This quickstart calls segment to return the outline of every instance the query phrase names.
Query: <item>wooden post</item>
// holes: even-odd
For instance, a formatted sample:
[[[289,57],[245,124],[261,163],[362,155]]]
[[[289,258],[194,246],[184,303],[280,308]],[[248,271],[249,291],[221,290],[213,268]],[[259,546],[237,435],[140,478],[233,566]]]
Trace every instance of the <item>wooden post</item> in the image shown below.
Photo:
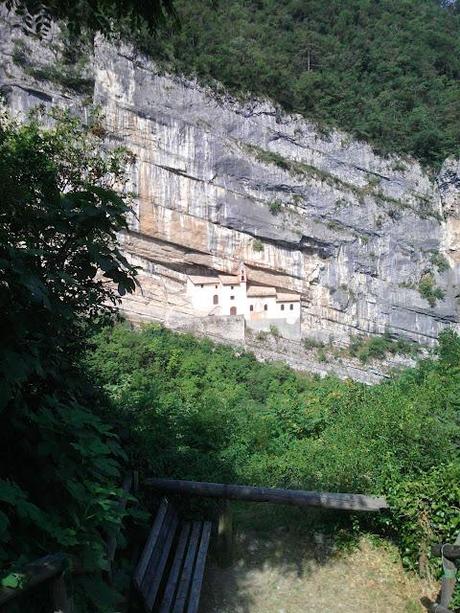
[[[67,558],[63,553],[48,555],[25,566],[21,573],[16,573],[18,577],[18,587],[14,588],[6,587],[0,587],[0,606],[9,601],[16,598],[23,593],[48,580],[53,579],[58,575],[61,576],[65,568]]]
[[[219,516],[218,525],[217,544],[218,562],[221,567],[229,567],[233,562],[233,522],[231,506],[229,500],[222,500],[222,508]]]
[[[61,574],[52,581],[50,586],[51,598],[53,609],[53,613],[72,613],[71,604],[67,596],[67,594],[64,576],[65,575]]]

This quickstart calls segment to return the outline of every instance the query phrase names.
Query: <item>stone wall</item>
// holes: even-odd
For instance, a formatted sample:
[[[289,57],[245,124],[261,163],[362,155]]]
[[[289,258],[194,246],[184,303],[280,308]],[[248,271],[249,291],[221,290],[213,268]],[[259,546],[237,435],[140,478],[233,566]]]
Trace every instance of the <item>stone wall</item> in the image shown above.
[[[246,322],[246,327],[254,332],[263,331],[274,333],[284,338],[300,342],[301,338],[301,323],[299,319],[292,323],[288,323],[286,319],[276,318],[269,318],[265,319],[248,319]]]

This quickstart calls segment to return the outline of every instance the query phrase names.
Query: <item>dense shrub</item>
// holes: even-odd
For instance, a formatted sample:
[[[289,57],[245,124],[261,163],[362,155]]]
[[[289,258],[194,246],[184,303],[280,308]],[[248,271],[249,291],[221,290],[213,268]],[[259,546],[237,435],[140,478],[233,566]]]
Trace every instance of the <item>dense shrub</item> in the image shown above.
[[[107,319],[118,300],[112,284],[122,293],[132,289],[134,271],[116,247],[116,233],[126,226],[125,217],[130,204],[113,191],[113,186],[123,184],[125,167],[131,156],[123,150],[101,152],[101,140],[94,135],[98,125],[98,117],[92,115],[88,125],[57,111],[45,119],[55,122],[52,129],[40,129],[37,119],[20,127],[3,115],[0,119],[0,181],[2,188],[0,207],[0,414],[2,421],[0,435],[0,572],[5,573],[14,566],[51,552],[63,551],[76,557],[84,572],[75,582],[85,585],[84,591],[76,589],[76,598],[86,595],[78,610],[86,610],[87,599],[93,600],[88,610],[113,611],[112,592],[104,588],[100,572],[107,567],[105,539],[118,529],[122,516],[115,502],[121,483],[120,471],[124,454],[113,431],[96,413],[101,400],[76,364],[89,329]],[[42,602],[21,606],[30,612]]]
[[[94,340],[94,348],[86,357],[87,367],[113,401],[112,410],[131,432],[133,443],[130,449],[131,459],[151,474],[161,476],[298,488],[383,494],[389,497],[393,511],[379,520],[380,529],[395,534],[408,564],[414,565],[429,541],[450,538],[458,527],[458,464],[457,445],[459,432],[458,411],[460,383],[460,339],[450,331],[441,336],[439,360],[426,360],[388,381],[372,387],[331,377],[325,379],[296,373],[283,364],[258,363],[253,356],[184,335],[178,335],[154,325],[136,332],[124,325],[100,333]]]

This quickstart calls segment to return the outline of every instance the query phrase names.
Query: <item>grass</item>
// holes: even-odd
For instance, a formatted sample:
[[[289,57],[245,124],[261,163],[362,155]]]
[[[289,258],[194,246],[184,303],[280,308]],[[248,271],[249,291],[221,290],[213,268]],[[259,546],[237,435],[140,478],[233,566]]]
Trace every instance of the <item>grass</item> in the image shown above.
[[[283,523],[264,531],[241,525],[235,516],[234,558],[232,566],[220,568],[213,556],[208,562],[202,598],[202,608],[210,613],[242,613],[246,611],[253,613],[279,612],[300,613],[308,610],[338,612],[343,611],[366,611],[370,613],[415,613],[423,610],[419,603],[419,598],[425,595],[433,596],[434,586],[404,571],[397,550],[391,546],[365,536],[359,538],[349,546],[341,547],[338,536],[324,533],[316,526],[309,529],[300,522]]]

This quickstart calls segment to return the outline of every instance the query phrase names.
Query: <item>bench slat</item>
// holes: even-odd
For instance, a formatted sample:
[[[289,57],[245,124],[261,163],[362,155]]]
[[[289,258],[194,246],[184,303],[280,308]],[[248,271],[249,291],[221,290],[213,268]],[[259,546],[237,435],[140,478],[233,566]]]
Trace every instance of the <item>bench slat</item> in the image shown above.
[[[202,522],[194,521],[192,525],[192,529],[184,565],[174,606],[173,613],[183,613],[190,585],[190,581],[192,576],[193,568],[196,557],[199,540],[202,528]]]
[[[195,565],[187,610],[187,613],[197,613],[198,610],[202,584],[203,580],[207,554],[211,532],[211,522],[207,521],[203,523],[203,529]]]
[[[176,590],[182,565],[191,528],[191,522],[184,522],[180,534],[177,546],[173,563],[169,575],[160,610],[160,613],[170,613]]]
[[[136,568],[133,579],[136,586],[140,591],[141,584],[148,566],[150,558],[156,544],[168,506],[166,499],[162,499],[161,503],[156,516],[153,526],[139,562]]]
[[[164,546],[173,525],[174,519],[178,516],[171,505],[169,505],[166,513],[153,550],[149,559],[147,568],[141,583],[140,590],[146,602],[147,600],[147,594],[156,574]]]
[[[146,606],[148,611],[152,611],[162,580],[167,563],[174,538],[175,537],[178,524],[178,520],[177,515],[174,514],[161,550],[161,555],[156,568],[145,598]]]

